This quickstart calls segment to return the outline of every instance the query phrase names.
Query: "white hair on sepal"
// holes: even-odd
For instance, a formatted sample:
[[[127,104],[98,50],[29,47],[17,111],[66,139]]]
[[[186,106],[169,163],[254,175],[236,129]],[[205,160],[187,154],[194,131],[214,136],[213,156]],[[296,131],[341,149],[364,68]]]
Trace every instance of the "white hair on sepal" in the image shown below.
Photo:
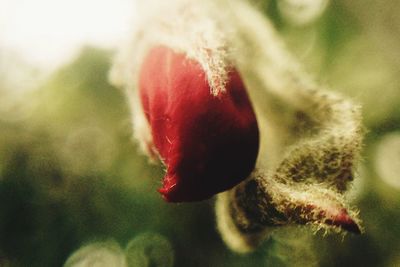
[[[131,120],[133,131],[133,137],[137,142],[139,146],[139,150],[148,157],[150,162],[156,162],[156,156],[150,126],[145,116],[140,100],[136,82],[137,79],[134,67],[135,57],[131,54],[127,52],[130,50],[126,49],[121,49],[115,58],[113,65],[109,73],[109,79],[110,83],[119,88],[124,90],[131,113]]]
[[[212,1],[204,1],[200,4],[193,0],[172,0],[167,2],[155,1],[140,4],[140,15],[132,35],[132,39],[120,52],[116,59],[111,72],[111,81],[115,84],[131,88],[129,89],[137,88],[137,74],[143,59],[146,55],[149,49],[156,46],[165,46],[179,53],[184,53],[187,57],[196,61],[201,65],[206,74],[207,79],[210,85],[211,93],[215,96],[224,91],[231,65],[232,46],[229,45],[229,39],[233,35],[232,28],[225,25],[226,21],[221,14],[225,12],[220,12],[221,5]]]
[[[132,115],[133,133],[134,137],[138,142],[141,150],[153,161],[157,154],[154,148],[150,127],[145,117],[138,94],[138,75],[143,59],[151,48],[158,46],[165,46],[177,52],[186,54],[187,57],[196,61],[202,66],[210,86],[210,93],[215,96],[224,92],[230,69],[230,59],[231,51],[226,37],[232,34],[225,29],[224,20],[218,14],[218,9],[212,1],[205,1],[200,4],[193,0],[172,0],[167,2],[153,1],[144,1],[139,4],[140,14],[132,34],[132,39],[119,50],[109,74],[109,79],[112,84],[125,90],[128,99]]]

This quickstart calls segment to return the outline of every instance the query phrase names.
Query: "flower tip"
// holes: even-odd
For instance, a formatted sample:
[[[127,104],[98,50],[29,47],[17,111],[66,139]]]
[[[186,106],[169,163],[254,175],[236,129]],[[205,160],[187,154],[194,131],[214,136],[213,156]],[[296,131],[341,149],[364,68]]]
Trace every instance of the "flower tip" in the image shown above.
[[[362,232],[358,224],[353,221],[350,222],[345,224],[340,225],[342,226],[340,227],[347,231],[351,232],[355,234],[361,234]]]
[[[177,183],[175,179],[171,179],[165,178],[163,183],[163,187],[158,189],[157,191],[161,194],[164,200],[168,202],[177,202],[173,197],[173,192],[176,187]]]
[[[339,227],[346,231],[351,232],[357,234],[361,234],[361,229],[357,222],[350,217],[346,210],[344,210],[336,216],[331,219],[332,220],[327,220],[326,223],[330,225]]]

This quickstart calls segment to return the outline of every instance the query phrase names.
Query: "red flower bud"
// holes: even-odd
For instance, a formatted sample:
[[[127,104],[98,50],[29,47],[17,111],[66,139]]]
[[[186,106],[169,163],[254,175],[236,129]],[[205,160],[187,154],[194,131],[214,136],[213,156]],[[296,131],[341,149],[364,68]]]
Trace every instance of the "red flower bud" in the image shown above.
[[[139,93],[144,112],[150,126],[154,145],[161,160],[167,168],[162,187],[159,191],[167,201],[174,202],[203,200],[234,186],[246,178],[253,170],[258,152],[259,142],[259,132],[255,115],[244,85],[237,71],[233,68],[229,73],[225,90],[213,95],[204,70],[198,62],[189,58],[184,54],[175,52],[169,48],[160,46],[152,48],[144,60],[139,75]]]

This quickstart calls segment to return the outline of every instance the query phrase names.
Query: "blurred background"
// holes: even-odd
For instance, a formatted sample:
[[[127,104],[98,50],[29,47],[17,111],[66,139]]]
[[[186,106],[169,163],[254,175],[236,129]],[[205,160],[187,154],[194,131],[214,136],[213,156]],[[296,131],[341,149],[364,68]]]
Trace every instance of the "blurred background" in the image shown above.
[[[102,1],[0,0],[0,266],[62,266],[73,252],[88,244],[102,244],[111,251],[127,253],[133,266],[392,266],[400,266],[400,15],[400,0],[335,0],[285,0],[251,1],[273,22],[292,52],[319,82],[352,98],[363,105],[364,123],[367,130],[363,155],[354,185],[348,196],[361,212],[365,233],[360,236],[314,235],[306,229],[296,227],[281,229],[255,252],[248,255],[238,255],[228,250],[216,231],[212,200],[188,204],[166,204],[155,190],[160,186],[163,171],[161,167],[149,165],[146,158],[138,153],[136,145],[132,140],[129,111],[123,94],[107,82],[107,75],[116,46],[126,39],[137,12],[133,0]]]

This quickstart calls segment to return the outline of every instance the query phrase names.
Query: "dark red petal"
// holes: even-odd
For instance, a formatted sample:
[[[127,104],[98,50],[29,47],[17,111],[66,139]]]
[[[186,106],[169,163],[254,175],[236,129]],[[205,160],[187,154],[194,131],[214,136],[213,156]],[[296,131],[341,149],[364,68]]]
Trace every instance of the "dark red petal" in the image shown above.
[[[166,47],[159,46],[152,49],[144,60],[139,77],[139,87],[141,100],[145,114],[151,127],[154,144],[167,168],[162,187],[159,191],[167,201],[174,202],[203,200],[219,192],[229,189],[247,177],[254,168],[259,146],[259,135],[257,121],[242,80],[236,70],[231,70],[225,92],[221,92],[218,96],[213,96],[210,92],[210,87],[204,71],[199,63]]]

